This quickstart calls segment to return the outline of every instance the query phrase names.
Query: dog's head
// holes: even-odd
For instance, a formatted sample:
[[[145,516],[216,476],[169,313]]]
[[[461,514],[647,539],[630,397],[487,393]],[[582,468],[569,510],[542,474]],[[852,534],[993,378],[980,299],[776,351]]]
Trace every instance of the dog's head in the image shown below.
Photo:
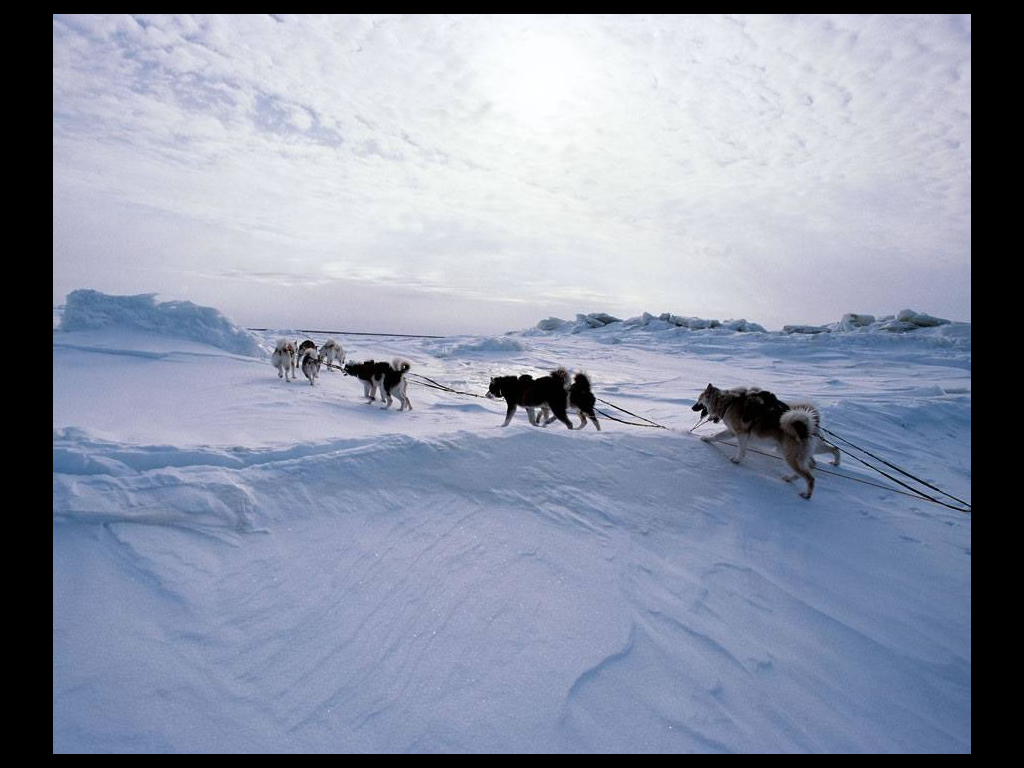
[[[713,411],[713,403],[715,397],[719,391],[713,385],[709,383],[705,389],[698,397],[691,410],[696,411],[700,411],[700,419],[707,418],[709,412]],[[720,421],[720,417],[717,413],[712,413],[711,418],[712,422],[717,423]]]
[[[491,377],[486,398],[494,399],[503,397],[502,390],[501,377]]]

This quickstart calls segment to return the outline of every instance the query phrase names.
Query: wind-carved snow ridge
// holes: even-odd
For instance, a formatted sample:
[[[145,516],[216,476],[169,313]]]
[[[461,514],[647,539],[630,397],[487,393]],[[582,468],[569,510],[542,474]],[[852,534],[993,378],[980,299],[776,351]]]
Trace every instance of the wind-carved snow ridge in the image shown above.
[[[120,328],[138,330],[193,340],[237,354],[253,357],[264,357],[265,353],[254,335],[238,326],[214,308],[200,306],[188,301],[155,302],[155,294],[115,296],[88,289],[80,289],[69,294],[61,316],[60,330],[66,332]]]

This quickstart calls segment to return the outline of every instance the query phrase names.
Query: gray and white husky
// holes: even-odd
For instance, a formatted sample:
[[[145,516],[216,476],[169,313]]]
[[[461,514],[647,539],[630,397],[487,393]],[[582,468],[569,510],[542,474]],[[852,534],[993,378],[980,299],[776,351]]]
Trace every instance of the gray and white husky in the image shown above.
[[[299,365],[300,369],[309,381],[312,387],[315,381],[318,377],[321,364],[321,359],[315,347],[304,349],[300,356]]]
[[[825,442],[818,433],[822,416],[815,405],[802,402],[789,405],[781,401],[772,393],[753,387],[740,387],[728,390],[719,390],[709,383],[692,407],[715,422],[723,421],[728,428],[715,435],[701,438],[706,442],[720,440],[735,434],[739,448],[730,461],[737,463],[744,459],[750,436],[774,440],[782,449],[783,457],[796,474],[783,477],[788,482],[802,476],[807,484],[806,492],[799,494],[806,499],[811,499],[815,481],[810,471],[815,464],[813,457],[816,452],[827,452],[833,455],[833,465],[839,465],[839,450]]]

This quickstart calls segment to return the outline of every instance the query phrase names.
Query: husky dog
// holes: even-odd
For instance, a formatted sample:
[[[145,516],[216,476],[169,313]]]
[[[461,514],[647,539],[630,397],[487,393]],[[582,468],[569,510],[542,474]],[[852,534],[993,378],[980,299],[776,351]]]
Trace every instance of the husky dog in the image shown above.
[[[567,407],[575,411],[581,418],[580,430],[586,426],[588,414],[598,431],[602,431],[594,411],[596,399],[591,390],[591,384],[587,375],[580,371],[574,375],[572,384],[567,393],[568,403]],[[546,426],[554,421],[557,417],[548,415],[549,409],[545,404],[542,408],[542,417]]]
[[[328,365],[328,368],[335,363],[339,366],[344,365],[345,353],[341,345],[332,338],[327,340],[320,349],[320,355],[321,361]]]
[[[559,368],[547,376],[536,379],[529,375],[496,377],[491,378],[487,396],[492,399],[505,398],[507,405],[506,421],[500,426],[507,427],[519,405],[526,407],[529,422],[534,425],[539,425],[540,416],[535,417],[533,409],[547,405],[559,420],[566,424],[569,429],[574,429],[566,414],[568,374],[564,368]]]
[[[312,349],[314,353],[318,350],[315,344],[312,340],[308,339],[300,343],[296,342],[295,345],[296,353],[300,358],[307,349]]]
[[[381,365],[388,365],[385,363],[377,363],[372,359],[360,363],[354,362],[344,363],[343,370],[346,375],[355,376],[360,380],[364,388],[364,396],[368,398],[367,402],[373,402],[376,398],[376,394],[378,383],[375,379],[376,366]]]
[[[288,374],[290,370],[292,379],[296,379],[296,369],[295,348],[294,344],[286,339],[282,338],[277,341],[270,363],[277,369],[279,378],[283,377],[285,381],[289,381]]]
[[[299,366],[304,375],[306,376],[312,387],[318,376],[321,363],[321,358],[314,348],[307,348],[300,354]]]
[[[729,390],[719,390],[709,383],[707,387],[699,396],[692,409],[710,417],[713,422],[723,421],[728,428],[716,435],[702,438],[705,442],[720,440],[735,434],[739,447],[737,453],[730,458],[735,464],[744,459],[750,436],[774,440],[781,446],[784,458],[796,474],[783,477],[789,482],[800,476],[806,481],[807,490],[799,495],[809,500],[813,492],[815,480],[810,471],[814,464],[813,455],[816,450],[833,452],[835,466],[839,463],[839,450],[821,441],[818,430],[821,418],[818,409],[810,403],[796,403],[788,405],[769,392],[755,388],[741,387]]]
[[[375,364],[374,380],[376,384],[380,388],[382,401],[386,401],[385,409],[390,407],[393,403],[392,394],[400,400],[400,410],[412,410],[412,406],[407,394],[407,382],[403,375],[412,367],[409,361],[399,358],[395,358],[390,365],[382,362]]]

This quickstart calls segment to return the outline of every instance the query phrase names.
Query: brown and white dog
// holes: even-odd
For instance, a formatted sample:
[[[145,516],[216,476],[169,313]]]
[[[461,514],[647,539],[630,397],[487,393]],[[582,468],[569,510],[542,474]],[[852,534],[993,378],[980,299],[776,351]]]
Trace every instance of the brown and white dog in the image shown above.
[[[326,341],[320,349],[320,355],[321,361],[327,365],[329,370],[332,365],[343,366],[345,359],[345,353],[343,347],[332,338]]]
[[[278,369],[278,376],[289,382],[288,374],[290,370],[292,379],[296,379],[296,362],[295,345],[286,339],[282,338],[277,341],[274,351],[271,357],[271,362],[274,367]]]
[[[839,465],[839,450],[823,441],[818,432],[821,418],[817,407],[809,403],[786,404],[770,392],[756,388],[740,387],[728,390],[719,390],[709,383],[693,405],[692,410],[701,412],[715,422],[724,421],[727,429],[715,435],[701,438],[706,442],[721,440],[731,435],[736,435],[739,450],[731,459],[735,464],[743,460],[751,436],[773,440],[782,448],[783,457],[796,474],[783,477],[788,482],[799,476],[805,479],[807,488],[800,496],[809,500],[813,492],[815,481],[810,471],[814,465],[814,452],[830,452],[834,455],[833,465]]]

